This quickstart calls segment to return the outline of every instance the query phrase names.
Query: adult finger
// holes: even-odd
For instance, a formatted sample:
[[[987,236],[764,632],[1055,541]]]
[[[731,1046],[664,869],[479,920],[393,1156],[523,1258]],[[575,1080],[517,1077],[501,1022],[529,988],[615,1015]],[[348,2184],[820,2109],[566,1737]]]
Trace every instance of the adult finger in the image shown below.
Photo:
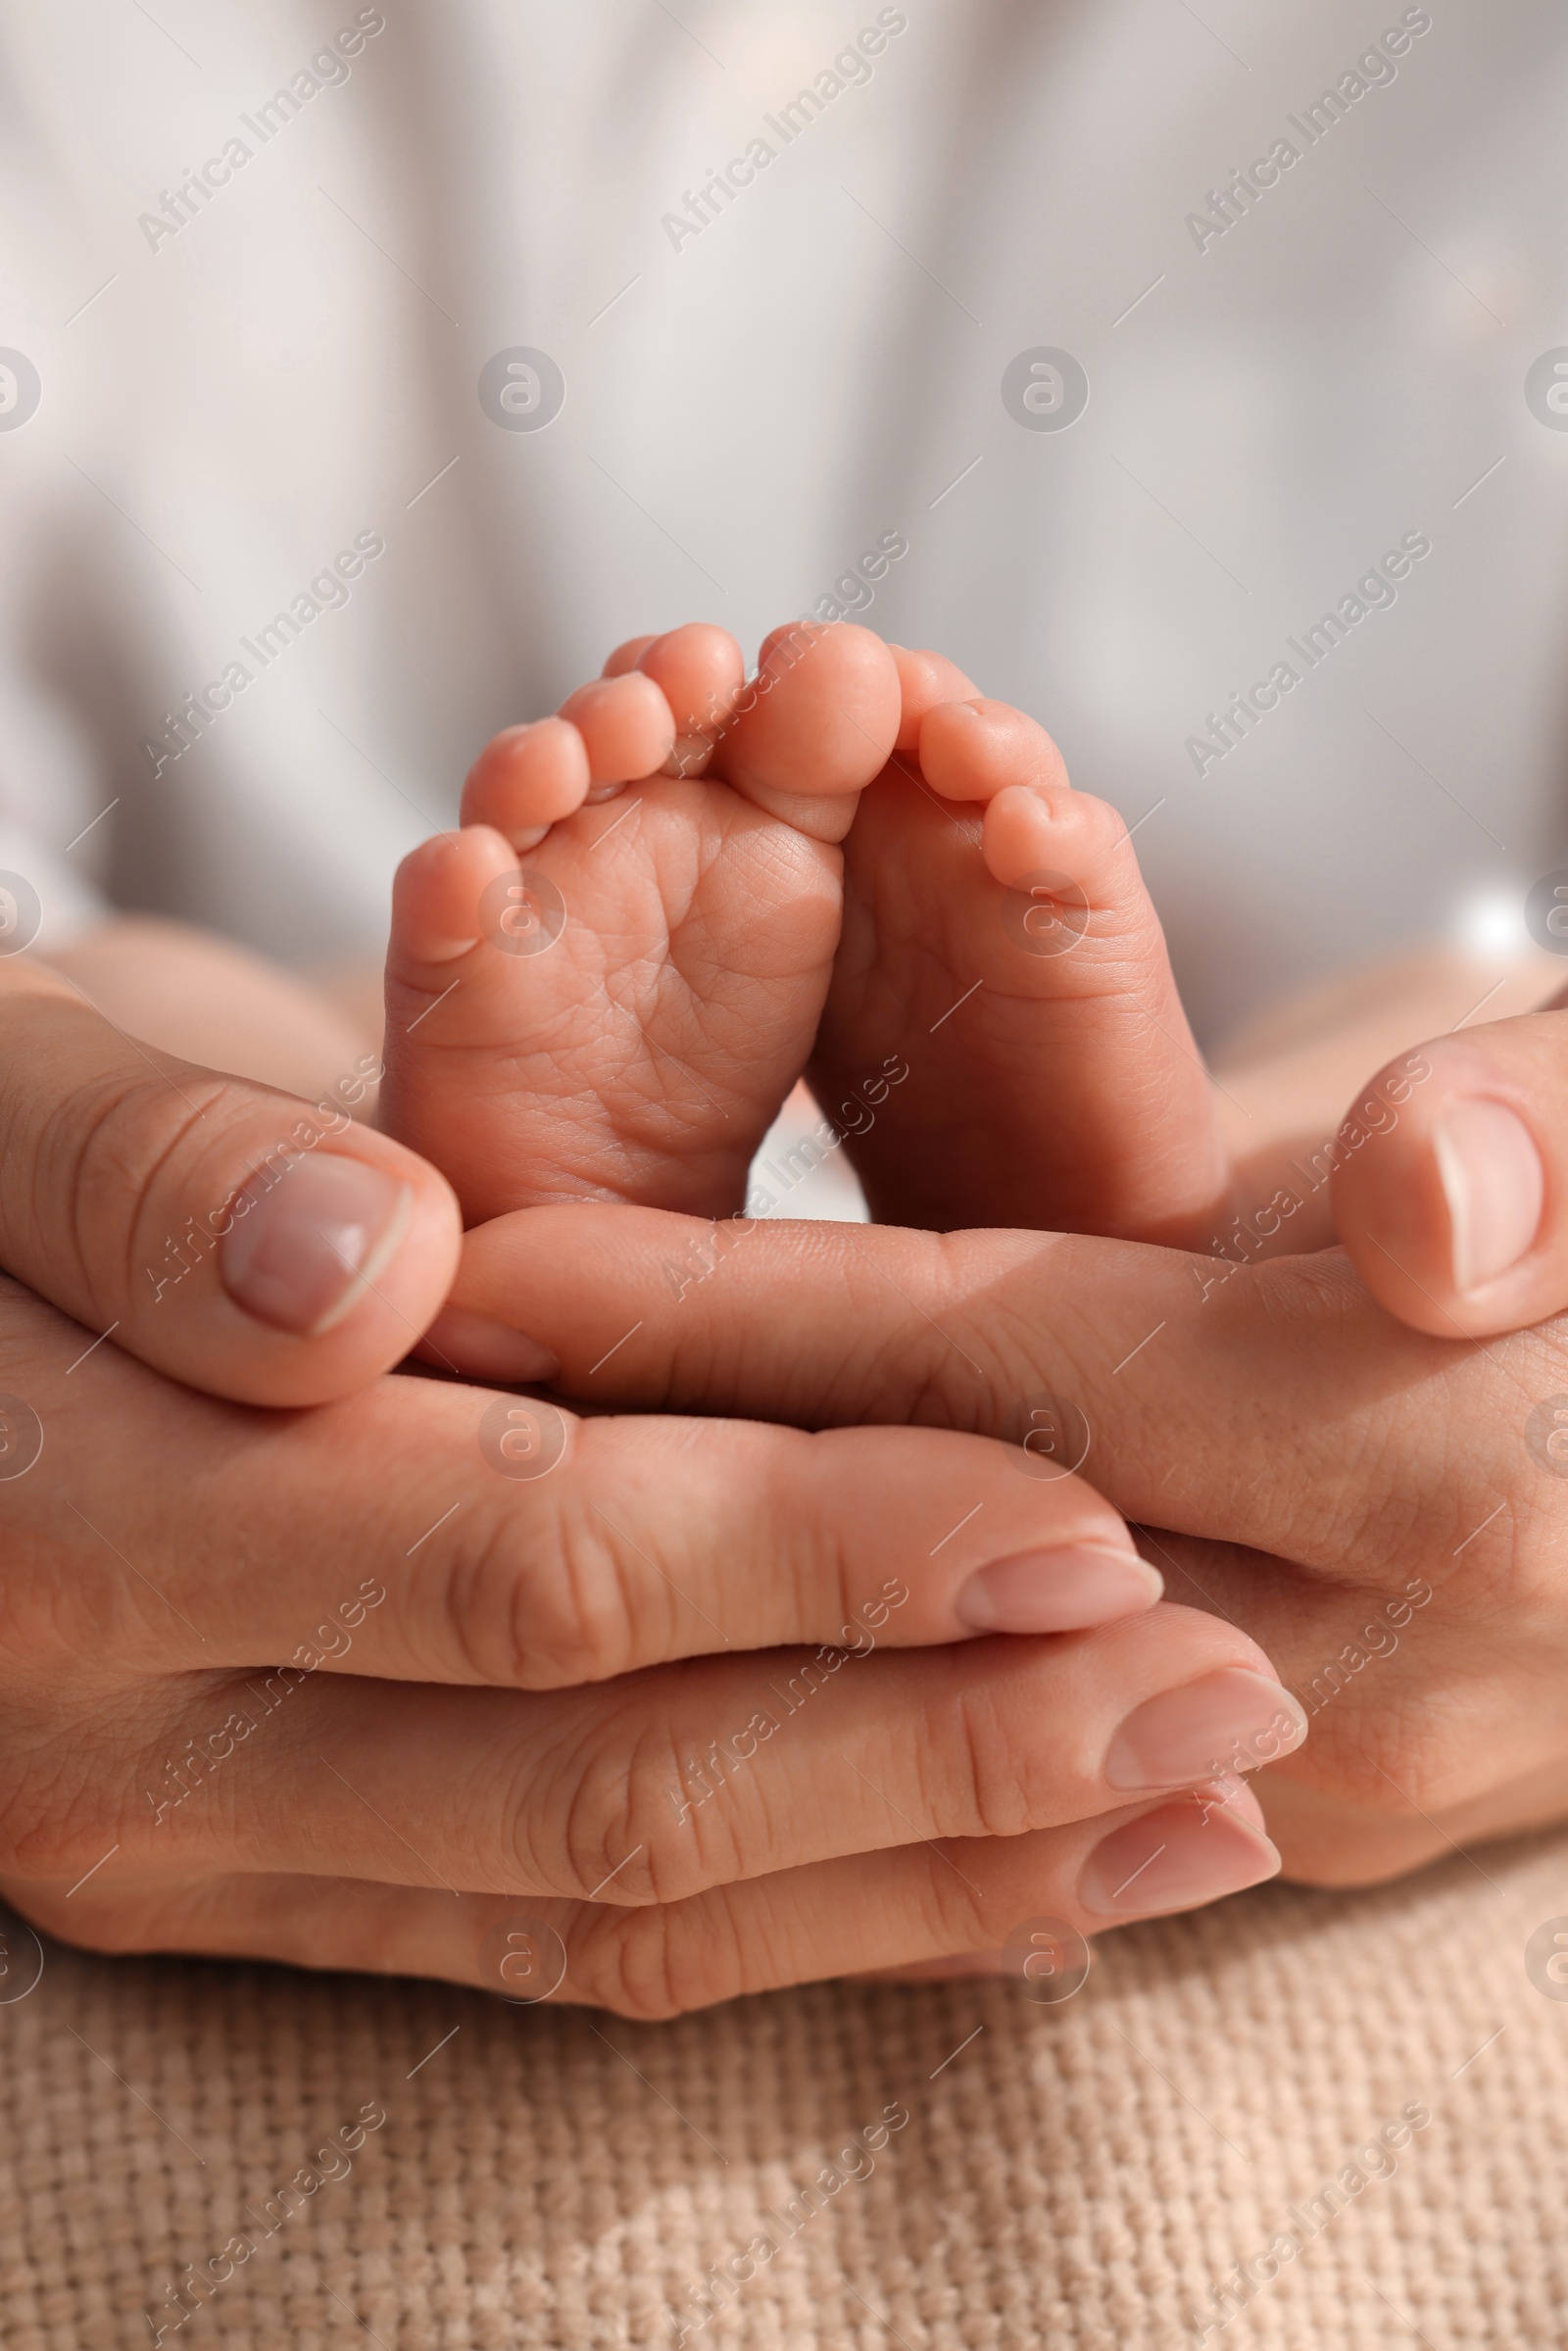
[[[1248,1265],[1090,1237],[987,1231],[935,1236],[897,1228],[760,1220],[720,1250],[711,1225],[652,1210],[529,1209],[469,1234],[453,1298],[471,1311],[512,1318],[558,1357],[557,1393],[598,1400],[769,1415],[807,1425],[914,1421],[986,1431],[1083,1471],[1132,1521],[1231,1542],[1342,1575],[1349,1558],[1446,1555],[1507,1494],[1519,1430],[1541,1392],[1541,1373],[1495,1349],[1464,1351],[1390,1323],[1339,1250]],[[1373,1480],[1346,1475],[1345,1461],[1371,1445],[1390,1450],[1398,1474]],[[710,1271],[677,1296],[671,1270],[699,1264],[705,1251]]]
[[[1109,1812],[1131,1799],[1254,1770],[1299,1745],[1306,1720],[1248,1637],[1208,1615],[1173,1608],[1097,1634],[869,1654],[790,1650],[712,1658],[580,1690],[526,1694],[317,1678],[265,1712],[243,1677],[201,1678],[139,1705],[120,1761],[100,1765],[60,1825],[61,1789],[43,1790],[46,1818],[34,1825],[14,1802],[0,1838],[5,1871],[38,1850],[53,1820],[52,1866],[77,1878],[113,1847],[116,1870],[152,1866],[173,1845],[187,1868],[238,1867],[636,1904],[683,1899],[719,1884],[934,1837],[1013,1837]]]
[[[280,1666],[283,1689],[319,1670],[401,1680],[539,1689],[574,1685],[699,1653],[814,1641],[851,1649],[955,1641],[983,1632],[1058,1633],[1151,1608],[1161,1591],[1113,1509],[1083,1482],[977,1436],[888,1428],[812,1435],[753,1423],[572,1416],[549,1404],[418,1379],[392,1379],[308,1415],[274,1415],[195,1397],[106,1349],[69,1372],[58,1318],[36,1301],[17,1301],[52,1368],[7,1363],[0,1386],[21,1391],[41,1427],[42,1452],[27,1476],[0,1484],[1,1519],[21,1546],[30,1528],[68,1550],[73,1567],[42,1598],[81,1659],[159,1670]],[[135,1432],[137,1482],[101,1439],[106,1422]]]
[[[1568,1013],[1546,1010],[1438,1039],[1387,1065],[1350,1109],[1334,1144],[1333,1206],[1340,1237],[1374,1297],[1405,1323],[1441,1338],[1488,1336],[1532,1325],[1568,1305]]]
[[[258,1403],[306,1405],[351,1393],[403,1357],[430,1321],[450,1282],[462,1236],[457,1204],[446,1181],[410,1151],[352,1119],[374,1069],[346,1070],[333,1094],[317,1105],[150,1051],[113,1027],[63,978],[10,963],[0,975],[0,1266],[73,1317],[87,1332],[198,1388]]]
[[[117,1886],[101,1872],[65,1904],[63,1885],[12,1877],[2,1885],[7,1900],[42,1929],[96,1949],[266,1957],[300,1966],[444,1978],[518,1999],[598,2005],[629,2018],[660,2020],[751,1992],[965,1953],[1001,1951],[1014,1935],[1042,1923],[1085,1935],[1216,1899],[1276,1875],[1280,1862],[1249,1789],[1234,1787],[1128,1808],[1120,1816],[1014,1837],[954,1840],[849,1857],[715,1888],[682,1901],[635,1907],[533,1897],[474,1895],[287,1876],[138,1874]]]

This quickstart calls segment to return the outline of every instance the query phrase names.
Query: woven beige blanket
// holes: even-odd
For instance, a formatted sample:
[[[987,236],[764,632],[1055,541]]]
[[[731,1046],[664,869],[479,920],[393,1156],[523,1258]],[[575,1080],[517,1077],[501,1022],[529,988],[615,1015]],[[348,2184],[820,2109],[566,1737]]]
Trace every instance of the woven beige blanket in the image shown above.
[[[125,2351],[148,2344],[408,2351],[724,2343],[763,2351],[1162,2351],[1202,2340],[1272,2351],[1562,2345],[1568,2329],[1568,1968],[1545,1926],[1568,1911],[1568,1837],[1478,1849],[1395,1887],[1347,1897],[1274,1887],[1100,1941],[1088,1984],[1063,2006],[1035,2006],[1014,1983],[814,1987],[652,2029],[583,2012],[517,2008],[443,1985],[176,1962],[93,1960],[7,1929],[0,1990],[0,2340],[8,2351]]]

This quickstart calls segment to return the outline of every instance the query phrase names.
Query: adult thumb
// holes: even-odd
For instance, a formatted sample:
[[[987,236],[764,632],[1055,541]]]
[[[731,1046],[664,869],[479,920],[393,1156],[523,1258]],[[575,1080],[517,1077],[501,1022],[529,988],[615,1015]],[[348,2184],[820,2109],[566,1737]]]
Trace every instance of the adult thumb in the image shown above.
[[[305,1406],[352,1394],[407,1355],[435,1315],[452,1283],[461,1245],[461,1213],[446,1180],[412,1151],[353,1120],[346,1102],[313,1103],[158,1053],[122,1034],[53,973],[14,966],[0,976],[0,1266],[101,1339],[193,1387],[249,1403]]]
[[[1563,1083],[1568,1070],[1568,1012],[1554,1007],[1428,1042],[1386,1066],[1353,1106],[1336,1138],[1332,1200],[1339,1236],[1370,1290],[1388,1309],[1413,1328],[1441,1338],[1484,1338],[1528,1327],[1568,1307],[1568,1123]]]

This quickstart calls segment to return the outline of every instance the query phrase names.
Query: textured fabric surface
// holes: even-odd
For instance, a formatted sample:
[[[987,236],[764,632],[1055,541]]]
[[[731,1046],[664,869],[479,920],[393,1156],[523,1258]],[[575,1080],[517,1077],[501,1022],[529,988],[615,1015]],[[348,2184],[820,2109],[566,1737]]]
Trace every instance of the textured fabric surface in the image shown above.
[[[660,2027],[504,2004],[439,1984],[158,1961],[115,1963],[46,1946],[10,1925],[0,1986],[0,2337],[8,2351],[115,2351],[153,2340],[231,2346],[597,2347],[675,2342],[692,2285],[764,2230],[780,2247],[690,2341],[778,2351],[902,2343],[911,2351],[1157,2351],[1199,2339],[1191,2315],[1408,2104],[1432,2116],[1321,2228],[1222,2333],[1265,2351],[1382,2351],[1396,2344],[1558,2346],[1568,2311],[1568,2005],[1526,1944],[1568,1906],[1568,1837],[1554,1837],[1460,1856],[1399,1886],[1346,1897],[1275,1887],[1101,1941],[1087,1985],[1061,2007],[1032,2006],[1015,1983],[815,1987]],[[168,2286],[223,2247],[337,2129],[366,2110],[386,2118],[272,2235],[203,2305],[177,2332]],[[786,2207],[834,2159],[842,2185],[785,2238]],[[908,2116],[872,2156],[850,2146],[887,2109]]]

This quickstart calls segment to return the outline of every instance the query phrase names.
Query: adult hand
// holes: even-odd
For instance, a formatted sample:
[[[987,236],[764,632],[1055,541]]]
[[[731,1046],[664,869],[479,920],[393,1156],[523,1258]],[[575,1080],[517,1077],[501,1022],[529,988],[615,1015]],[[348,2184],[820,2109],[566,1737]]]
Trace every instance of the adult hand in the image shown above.
[[[1088,1927],[1213,1896],[1276,1867],[1245,1788],[1192,1800],[1226,1734],[1288,1740],[1297,1727],[1263,1657],[1245,1636],[1158,1598],[1112,1509],[1075,1479],[1041,1482],[981,1440],[896,1430],[833,1435],[669,1421],[586,1421],[460,1386],[378,1374],[435,1312],[458,1243],[449,1193],[414,1155],[319,1107],[149,1053],[88,1012],[64,982],[11,970],[0,1046],[0,1890],[41,1928],[110,1950],[181,1949],[451,1976],[516,1992],[520,1954],[562,1950],[558,1993],[651,2015],[771,1984],[991,1943],[1043,1912]]]
[[[1311,1737],[1259,1786],[1288,1872],[1323,1884],[1390,1876],[1454,1844],[1554,1819],[1568,1809],[1568,1729],[1560,1698],[1568,1647],[1560,1555],[1568,1452],[1568,1375],[1562,1337],[1551,1325],[1483,1347],[1391,1322],[1339,1250],[1245,1266],[1096,1239],[1005,1233],[932,1236],[881,1227],[760,1224],[717,1250],[712,1228],[648,1211],[532,1210],[469,1234],[454,1300],[522,1330],[559,1359],[558,1394],[653,1406],[765,1414],[808,1425],[919,1421],[1019,1441],[1031,1426],[1053,1431],[1094,1483],[1151,1535],[1173,1594],[1246,1627],[1304,1700]],[[1353,1179],[1368,1186],[1394,1130],[1351,1154]],[[669,1271],[707,1269],[678,1298]]]
[[[85,1333],[16,1285],[0,1281],[0,1534],[8,1563],[0,1604],[0,1892],[39,1928],[105,1950],[183,1950],[437,1976],[659,2016],[744,1991],[995,1944],[1042,1914],[1093,1927],[1200,1901],[1269,1875],[1277,1864],[1245,1788],[1177,1800],[1232,1743],[1294,1737],[1293,1712],[1252,1641],[1195,1610],[1160,1606],[1112,1509],[1076,1479],[1039,1481],[983,1439],[902,1429],[811,1436],[755,1425],[571,1417],[458,1385],[396,1376],[310,1413],[271,1412],[193,1395]],[[985,1638],[979,1627],[1101,1625],[1044,1640]]]

